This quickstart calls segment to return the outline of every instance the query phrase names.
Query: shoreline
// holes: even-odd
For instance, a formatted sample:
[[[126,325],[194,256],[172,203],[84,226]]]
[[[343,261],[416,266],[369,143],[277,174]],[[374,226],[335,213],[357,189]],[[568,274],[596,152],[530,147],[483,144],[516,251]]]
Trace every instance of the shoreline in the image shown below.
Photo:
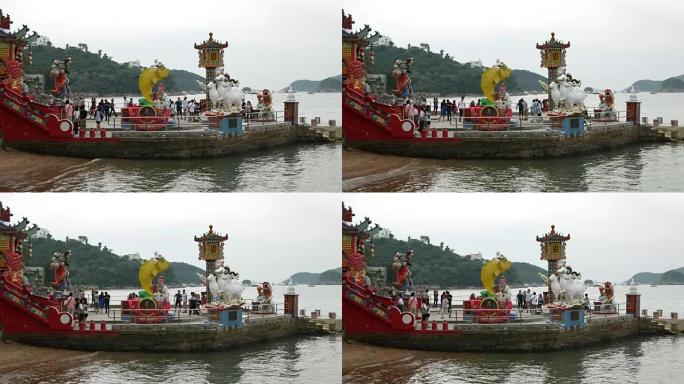
[[[43,191],[48,189],[50,183],[70,173],[81,170],[86,166],[99,160],[33,154],[10,149],[0,149],[0,172],[3,176],[3,180],[0,183],[0,190],[6,192],[24,192]]]
[[[30,346],[4,340],[0,342],[0,375],[7,374],[22,370],[30,366],[32,370],[35,364],[51,363],[58,360],[61,366],[70,361],[74,363],[81,359],[95,356],[99,352],[89,352],[43,347]]]
[[[342,179],[344,192],[351,192],[382,181],[395,177],[404,175],[417,168],[417,160],[413,158],[391,155],[382,155],[355,149],[348,149],[343,147],[342,162]]]

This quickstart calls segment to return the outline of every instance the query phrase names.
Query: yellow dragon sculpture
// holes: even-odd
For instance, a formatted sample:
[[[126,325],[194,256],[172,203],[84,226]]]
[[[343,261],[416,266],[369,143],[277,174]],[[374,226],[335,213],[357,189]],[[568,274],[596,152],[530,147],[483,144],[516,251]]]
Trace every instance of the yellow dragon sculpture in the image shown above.
[[[155,64],[152,66],[145,69],[140,73],[139,80],[139,88],[145,100],[146,100],[150,103],[154,102],[152,95],[153,86],[160,81],[164,79],[169,75],[170,71],[159,61],[155,60]]]
[[[481,88],[485,97],[491,102],[493,103],[496,101],[494,96],[495,92],[495,88],[497,84],[511,76],[512,71],[501,61],[497,60],[497,64],[494,66],[485,70],[481,77]]]
[[[150,295],[154,294],[152,287],[154,278],[160,273],[165,271],[170,267],[170,262],[166,260],[160,255],[152,259],[145,261],[141,266],[139,270],[139,280],[142,288]]]
[[[496,279],[500,274],[509,270],[512,264],[506,257],[497,252],[497,258],[485,262],[481,270],[481,281],[483,286],[487,292],[491,295],[495,295],[494,287],[494,283]]]

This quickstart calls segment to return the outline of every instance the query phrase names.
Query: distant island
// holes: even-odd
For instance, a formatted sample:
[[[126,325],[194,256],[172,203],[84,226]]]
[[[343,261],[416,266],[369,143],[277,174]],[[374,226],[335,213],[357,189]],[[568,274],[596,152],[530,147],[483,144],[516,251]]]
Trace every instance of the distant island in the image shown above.
[[[287,279],[283,281],[284,285],[288,283],[291,278],[294,284],[304,284],[327,285],[341,285],[342,274],[341,268],[336,268],[327,270],[321,273],[301,272],[296,273]]]
[[[89,52],[77,47],[59,48],[51,46],[34,46],[32,50],[33,63],[29,64],[27,55],[24,55],[24,69],[27,74],[38,74],[44,77],[46,90],[52,88],[52,81],[50,75],[50,70],[53,60],[58,59],[62,60],[67,56],[72,58],[72,62],[69,75],[69,84],[72,92],[79,93],[96,94],[101,96],[114,95],[139,95],[138,80],[140,68],[119,63],[115,61],[105,53],[99,52]],[[201,92],[197,80],[204,82],[204,77],[184,70],[172,70],[168,76],[163,82],[166,92],[171,94],[184,92],[195,93]]]
[[[387,284],[395,279],[391,266],[395,251],[404,253],[408,250],[414,250],[415,256],[412,261],[411,272],[414,285],[436,288],[464,288],[481,287],[480,272],[484,261],[470,256],[461,256],[442,243],[438,245],[429,244],[429,240],[410,239],[406,241],[389,238],[378,238],[373,240],[375,247],[375,257],[365,259],[368,267],[384,267],[387,272]],[[537,285],[544,285],[539,273],[546,274],[546,270],[528,263],[513,262],[511,268],[503,274],[510,286]]]
[[[643,272],[635,274],[631,279],[627,280],[628,283],[632,278],[638,284],[646,284],[669,285],[684,285],[684,267],[680,267],[682,268],[672,269],[662,273]]]
[[[682,75],[668,78],[664,80],[639,80],[635,82],[629,87],[625,90],[629,90],[633,86],[637,91],[644,92],[661,92],[665,93],[670,92],[684,92],[684,74]]]
[[[367,73],[372,74],[384,75],[387,80],[386,85],[389,90],[395,86],[391,73],[394,62],[399,59],[414,58],[414,64],[411,70],[411,78],[414,91],[421,93],[444,95],[452,96],[457,95],[482,95],[480,80],[483,71],[482,67],[470,63],[462,64],[443,51],[436,53],[420,47],[401,48],[393,46],[379,46],[373,48],[375,59],[375,64],[367,64]],[[546,77],[526,70],[514,70],[511,76],[503,82],[510,93],[542,93],[543,89],[539,81],[546,82]]]
[[[294,92],[313,92],[317,93],[336,92],[341,92],[342,75],[338,75],[319,80],[297,80],[293,82],[287,87],[283,88],[282,91],[287,91],[291,86]]]
[[[58,240],[48,237],[48,238],[31,238],[32,252],[33,257],[27,257],[28,246],[24,247],[25,252],[24,261],[26,266],[43,268],[45,275],[45,284],[52,280],[52,273],[49,266],[51,258],[54,252],[72,251],[72,256],[69,267],[70,279],[73,285],[95,287],[102,289],[140,287],[138,274],[141,261],[130,257],[116,254],[106,246],[101,243],[94,245],[88,243],[87,238],[79,240],[75,239]],[[171,287],[183,285],[201,285],[196,273],[204,274],[204,270],[186,263],[171,262],[169,269],[163,273],[166,284]]]

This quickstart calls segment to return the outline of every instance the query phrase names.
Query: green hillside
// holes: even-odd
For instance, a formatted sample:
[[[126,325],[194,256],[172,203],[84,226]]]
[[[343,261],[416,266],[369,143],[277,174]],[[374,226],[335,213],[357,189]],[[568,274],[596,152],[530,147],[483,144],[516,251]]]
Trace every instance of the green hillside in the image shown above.
[[[451,58],[448,54],[443,56],[438,53],[428,52],[420,48],[414,47],[407,49],[389,46],[373,47],[375,54],[375,65],[367,64],[367,72],[373,74],[384,74],[388,80],[388,87],[393,89],[394,83],[391,73],[394,62],[398,59],[414,58],[414,64],[411,71],[412,84],[415,92],[444,95],[452,95],[470,94],[481,95],[480,80],[483,69],[459,63]],[[521,70],[513,70],[511,77],[504,82],[510,93],[535,92],[541,92],[542,90],[539,80],[546,81],[545,77],[529,71]]]
[[[293,274],[290,278],[283,281],[283,283],[287,283],[291,277],[291,280],[296,284],[305,284],[328,285],[337,285],[341,284],[341,268],[327,270],[321,273],[301,272]]]
[[[445,288],[474,287],[481,287],[480,271],[484,261],[465,258],[455,253],[447,247],[443,248],[439,246],[427,244],[418,240],[404,241],[386,238],[374,239],[375,249],[375,257],[367,259],[367,265],[375,267],[386,267],[388,282],[396,280],[391,266],[394,253],[398,251],[403,253],[410,249],[414,250],[416,256],[413,258],[411,270],[414,285]],[[526,263],[514,262],[510,270],[503,274],[507,279],[509,286],[519,286],[525,284],[543,284],[537,273],[545,273],[545,269]]]
[[[287,87],[284,88],[283,91],[287,91],[290,86],[296,92],[341,92],[341,75],[336,76],[332,76],[319,81],[317,80],[297,80],[293,82]]]
[[[54,252],[63,252],[68,249],[72,251],[69,269],[71,282],[75,285],[95,286],[101,289],[110,288],[139,287],[138,273],[140,262],[120,257],[105,246],[85,244],[79,241],[71,239],[66,241],[51,239],[36,238],[31,240],[33,252],[32,258],[24,257],[25,265],[44,268],[47,283],[52,280],[52,273],[49,266],[50,260]],[[185,263],[171,263],[170,268],[163,274],[167,285],[171,286],[185,284],[199,284],[195,272],[203,272],[201,269]],[[25,246],[26,253],[29,247]]]
[[[626,281],[628,283],[632,278],[638,284],[648,284],[671,285],[680,285],[684,284],[684,267],[681,268],[669,270],[663,273],[641,272],[636,274],[630,279]]]
[[[660,92],[684,92],[684,80],[677,77],[673,77],[667,79],[662,82]]]
[[[657,284],[660,280],[663,274],[661,273],[642,272],[637,274],[632,277],[634,280],[636,284]]]
[[[684,92],[684,75],[677,76],[671,77],[661,81],[659,80],[639,80],[635,82],[629,87],[625,90],[629,90],[633,86],[637,91],[644,92]]]
[[[52,89],[52,83],[50,75],[51,65],[54,59],[62,60],[68,56],[72,58],[72,62],[69,75],[70,85],[72,92],[106,95],[139,95],[138,80],[140,69],[136,68],[130,68],[126,65],[117,63],[105,54],[85,52],[75,47],[65,49],[48,46],[37,46],[32,48],[33,54],[33,63],[29,65],[26,54],[24,61],[24,69],[27,74],[41,74],[45,77],[46,89]],[[163,82],[168,93],[176,93],[184,91],[191,92],[198,92],[199,90],[196,80],[204,81],[204,77],[182,70],[171,70],[170,74]]]

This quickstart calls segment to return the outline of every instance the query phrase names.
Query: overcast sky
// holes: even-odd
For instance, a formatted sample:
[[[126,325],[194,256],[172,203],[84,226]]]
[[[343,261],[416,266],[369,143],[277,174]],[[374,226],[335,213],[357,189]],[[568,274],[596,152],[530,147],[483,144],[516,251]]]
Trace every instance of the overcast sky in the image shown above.
[[[389,6],[387,1],[344,0],[342,7],[356,19],[355,30],[366,24],[391,38],[397,46],[405,47],[409,44],[429,43],[433,52],[443,49],[461,63],[482,58],[484,65],[492,66],[498,57],[514,69],[527,69],[546,76],[546,69],[540,67],[540,55],[534,44],[549,40],[551,31],[561,40],[572,42],[567,54],[568,72],[583,81],[584,85],[598,88],[609,87],[622,90],[638,79],[662,80],[684,74],[684,46],[681,42],[682,20],[684,2],[672,0],[607,0],[603,1],[589,0],[556,1],[549,3],[542,1],[533,2],[502,0],[490,0],[485,3],[474,1],[432,1],[418,4],[414,1],[394,0]]]
[[[108,2],[76,0],[67,2],[47,1],[3,0],[1,7],[5,14],[9,13],[14,21],[13,30],[25,24],[42,35],[49,37],[53,44],[62,48],[67,44],[86,43],[93,52],[101,49],[120,63],[140,59],[143,65],[151,65],[155,57],[170,68],[188,70],[204,76],[204,70],[198,67],[198,55],[192,44],[208,39],[208,32],[214,32],[214,38],[230,43],[225,53],[226,72],[240,81],[243,86],[280,89],[298,79],[318,80],[339,74],[341,49],[340,32],[340,7],[334,2],[311,0],[259,0],[220,2],[212,1],[139,1],[123,0]]]
[[[547,262],[540,260],[540,247],[535,237],[549,232],[551,224],[555,224],[557,231],[571,235],[567,248],[567,264],[583,274],[584,278],[622,282],[638,272],[660,272],[684,266],[684,251],[681,245],[681,224],[684,220],[684,196],[680,194],[611,194],[607,193],[555,194],[520,193],[516,194],[438,194],[396,193],[392,194],[344,194],[345,203],[353,208],[357,223],[367,217],[391,231],[398,239],[417,238],[421,235],[428,235],[434,245],[443,242],[459,254],[482,253],[484,258],[492,259],[498,250],[514,262],[527,262],[546,269]]]
[[[324,194],[241,194],[237,193],[223,194],[160,193],[156,194],[86,194],[15,193],[0,195],[0,202],[12,209],[14,223],[25,217],[42,227],[47,228],[55,238],[62,240],[67,236],[74,239],[79,235],[86,235],[92,245],[101,242],[119,255],[140,252],[142,258],[151,259],[155,250],[171,261],[184,262],[204,268],[204,262],[198,260],[198,248],[192,237],[208,232],[208,225],[212,224],[216,232],[229,235],[225,248],[226,264],[245,278],[280,282],[296,272],[319,272],[340,266],[340,200],[338,195]],[[78,263],[79,254],[75,254],[73,262]]]

